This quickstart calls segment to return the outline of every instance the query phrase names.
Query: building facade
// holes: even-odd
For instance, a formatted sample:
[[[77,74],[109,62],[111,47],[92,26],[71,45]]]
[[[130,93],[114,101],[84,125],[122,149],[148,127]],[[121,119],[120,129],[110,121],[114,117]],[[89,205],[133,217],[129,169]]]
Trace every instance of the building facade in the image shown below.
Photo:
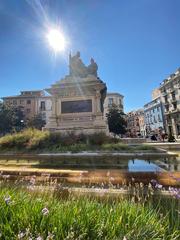
[[[127,113],[126,117],[127,123],[127,133],[128,137],[141,137],[139,136],[143,137],[144,135],[145,128],[144,123],[144,113],[143,109],[137,109],[139,110],[132,111]]]
[[[180,67],[176,72],[172,74],[166,79],[161,83],[160,88],[162,100],[164,105],[165,109],[164,113],[165,117],[166,132],[170,135],[174,135],[176,138],[180,138]]]
[[[15,107],[20,107],[24,113],[25,119],[29,119],[33,117],[37,114],[39,113],[38,110],[37,103],[38,105],[38,99],[44,96],[44,92],[41,90],[37,90],[39,91],[22,91],[21,90],[20,95],[5,97],[2,98],[4,103],[7,104],[11,105]]]
[[[154,100],[158,98],[159,97],[161,97],[161,92],[159,88],[157,88],[153,90],[152,93],[152,100]]]
[[[139,121],[140,135],[143,137],[147,136],[146,135],[146,128],[145,121],[144,112],[142,109],[139,113]]]
[[[40,115],[41,113],[42,119],[45,121],[46,125],[49,121],[49,119],[52,114],[52,100],[51,96],[41,96],[43,97],[39,97],[37,100],[37,111]]]
[[[20,95],[12,96],[3,98],[4,102],[4,103],[12,105],[17,107],[21,107],[25,117],[25,119],[29,119],[33,117],[38,114],[41,114],[42,118],[45,122],[47,124],[52,114],[52,96],[46,96],[45,92],[42,90],[38,91],[22,91]],[[124,98],[121,94],[117,93],[107,93],[104,103],[104,116],[105,118],[107,111],[108,113],[108,108],[112,106],[112,104],[116,104],[120,109],[123,113],[124,108],[123,105],[123,98]]]
[[[159,97],[144,105],[145,124],[146,126],[146,135],[149,135],[153,133],[157,134],[165,130],[164,119],[164,108],[161,99],[161,97]]]
[[[124,112],[124,104],[123,99],[124,101],[124,96],[118,93],[107,93],[106,96],[104,103],[104,117],[106,117],[107,112],[108,114],[108,109],[114,104],[119,107],[120,111]]]

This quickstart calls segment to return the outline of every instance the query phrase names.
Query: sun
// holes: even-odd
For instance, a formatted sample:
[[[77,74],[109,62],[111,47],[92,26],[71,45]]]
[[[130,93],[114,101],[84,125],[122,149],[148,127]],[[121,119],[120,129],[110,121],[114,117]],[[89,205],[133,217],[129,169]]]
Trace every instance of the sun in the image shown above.
[[[48,33],[47,34],[47,39],[49,44],[55,52],[59,52],[64,50],[66,45],[66,43],[64,35],[57,29],[50,29]]]

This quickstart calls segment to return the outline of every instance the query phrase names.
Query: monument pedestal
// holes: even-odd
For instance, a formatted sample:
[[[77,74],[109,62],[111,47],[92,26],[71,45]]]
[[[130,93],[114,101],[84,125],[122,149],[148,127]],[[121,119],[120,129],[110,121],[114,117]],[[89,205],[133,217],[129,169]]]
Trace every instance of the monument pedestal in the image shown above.
[[[51,131],[58,131],[64,133],[73,132],[76,134],[84,133],[85,134],[90,134],[100,132],[107,132],[107,126],[103,117],[103,105],[106,94],[107,89],[105,84],[97,76],[97,66],[93,59],[91,60],[91,64],[87,67],[83,64],[79,57],[78,53],[74,57],[70,58],[70,75],[52,85],[47,91],[52,95],[52,115],[49,120],[45,128]]]

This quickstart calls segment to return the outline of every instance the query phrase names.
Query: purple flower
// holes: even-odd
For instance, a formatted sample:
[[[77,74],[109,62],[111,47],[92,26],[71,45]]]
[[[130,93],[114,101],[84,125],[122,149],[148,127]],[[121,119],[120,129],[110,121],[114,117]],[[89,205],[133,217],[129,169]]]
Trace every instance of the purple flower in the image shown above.
[[[177,188],[169,187],[169,192],[178,199],[180,199],[180,189]]]
[[[162,189],[163,185],[157,183],[155,186],[155,188],[160,189]]]
[[[36,180],[35,177],[36,176],[32,176],[30,180],[30,184],[34,185]]]
[[[46,240],[51,240],[55,237],[54,236],[52,233],[48,232],[48,235]]]
[[[47,208],[43,208],[42,211],[43,216],[44,215],[48,215],[49,214],[49,210]]]
[[[35,239],[37,240],[42,240],[44,239],[40,236]]]
[[[20,239],[25,238],[23,237],[27,234],[23,232],[20,232],[18,235],[18,239]]]
[[[4,198],[4,199],[7,205],[11,202],[11,197],[9,196],[5,197]]]
[[[153,179],[150,181],[152,184],[157,184],[157,180]]]
[[[180,199],[180,194],[179,192],[176,196],[177,199]]]

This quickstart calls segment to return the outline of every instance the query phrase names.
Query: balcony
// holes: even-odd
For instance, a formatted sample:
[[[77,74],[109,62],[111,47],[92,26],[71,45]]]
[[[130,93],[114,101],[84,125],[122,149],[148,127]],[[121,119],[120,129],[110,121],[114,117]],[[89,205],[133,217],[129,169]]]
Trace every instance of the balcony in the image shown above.
[[[123,109],[123,105],[121,104],[119,104],[119,108],[122,109]]]
[[[172,98],[171,102],[174,103],[178,102],[177,101],[177,99],[176,98]]]
[[[175,92],[175,88],[174,87],[170,89],[169,92],[171,93]]]
[[[170,114],[172,112],[168,109],[165,109],[164,112],[166,114]]]
[[[40,106],[39,111],[46,111],[46,108],[45,107],[41,107]]]
[[[167,101],[165,101],[164,105],[167,106],[169,105],[169,102]]]
[[[168,93],[165,91],[160,94],[163,96],[163,97],[167,95]]]

